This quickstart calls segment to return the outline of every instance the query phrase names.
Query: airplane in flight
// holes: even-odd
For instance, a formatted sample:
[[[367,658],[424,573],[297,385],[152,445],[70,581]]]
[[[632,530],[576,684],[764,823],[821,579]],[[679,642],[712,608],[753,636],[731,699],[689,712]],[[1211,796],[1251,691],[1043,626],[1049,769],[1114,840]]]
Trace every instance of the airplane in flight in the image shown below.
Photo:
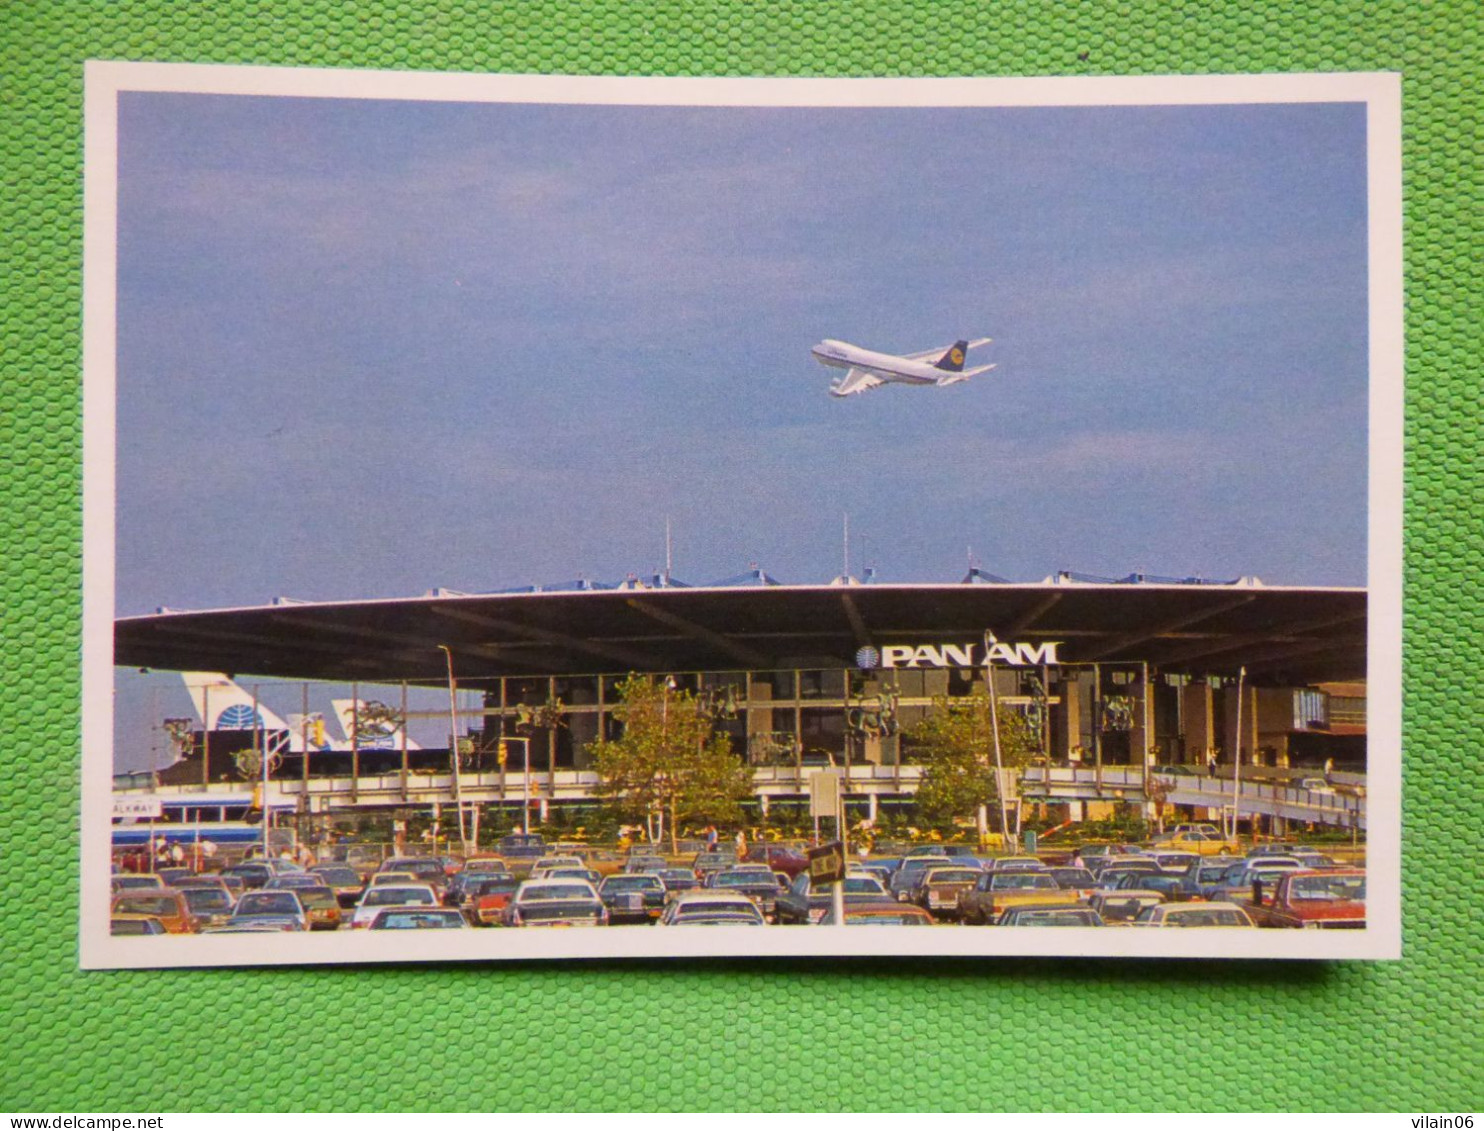
[[[836,397],[850,396],[888,383],[942,386],[958,383],[995,367],[991,364],[964,369],[966,351],[990,342],[989,337],[972,340],[960,340],[947,348],[941,347],[904,355],[894,355],[870,350],[842,341],[826,339],[812,348],[811,353],[815,360],[828,367],[846,369],[846,373],[831,384],[829,392]]]

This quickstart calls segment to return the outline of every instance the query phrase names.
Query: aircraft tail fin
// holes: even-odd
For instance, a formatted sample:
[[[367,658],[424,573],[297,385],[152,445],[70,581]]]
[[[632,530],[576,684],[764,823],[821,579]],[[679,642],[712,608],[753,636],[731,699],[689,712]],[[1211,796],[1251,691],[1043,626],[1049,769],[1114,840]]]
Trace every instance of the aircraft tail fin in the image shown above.
[[[935,368],[950,372],[958,372],[962,370],[968,348],[970,344],[968,340],[962,339],[952,345],[935,364]]]
[[[375,700],[331,699],[332,707],[345,737],[345,748],[349,748],[352,736],[359,721],[360,733],[356,744],[362,749],[396,749],[401,747],[405,723],[397,719],[386,705]],[[417,742],[408,737],[406,744],[409,750],[422,749]]]
[[[207,730],[251,730],[259,727],[271,731],[288,731],[287,724],[276,714],[259,701],[255,703],[253,696],[223,673],[211,672],[181,672],[182,677],[197,713]]]

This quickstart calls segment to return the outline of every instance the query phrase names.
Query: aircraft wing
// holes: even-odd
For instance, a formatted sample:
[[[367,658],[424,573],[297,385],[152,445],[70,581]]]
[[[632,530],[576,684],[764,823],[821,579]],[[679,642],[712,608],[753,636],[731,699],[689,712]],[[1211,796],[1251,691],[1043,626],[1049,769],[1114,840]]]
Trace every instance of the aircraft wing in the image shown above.
[[[842,397],[860,393],[879,386],[885,383],[882,378],[861,368],[851,368],[844,376],[836,380],[830,387],[831,396]]]
[[[899,355],[905,359],[914,361],[931,359],[935,360],[943,355],[953,343],[917,352]],[[990,343],[992,338],[982,338],[969,341],[967,345],[968,350]]]

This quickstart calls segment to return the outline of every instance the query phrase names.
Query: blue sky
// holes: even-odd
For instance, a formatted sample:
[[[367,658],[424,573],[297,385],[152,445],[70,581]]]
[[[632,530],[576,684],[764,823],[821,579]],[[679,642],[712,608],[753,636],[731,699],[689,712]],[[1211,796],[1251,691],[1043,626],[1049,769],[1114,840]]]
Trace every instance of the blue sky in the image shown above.
[[[1259,577],[1276,584],[1365,583],[1367,341],[1364,108],[1358,105],[888,110],[522,106],[130,93],[122,96],[119,152],[118,611],[417,594],[437,585],[472,591],[579,577],[610,580],[663,565],[665,515],[673,518],[676,576],[702,584],[758,563],[786,582],[824,582],[840,570],[842,512],[882,580],[957,581],[970,547],[984,569],[1021,581],[1057,571]],[[978,335],[996,339],[974,356],[999,368],[946,390],[891,387],[837,401],[808,347],[824,336],[903,353]]]

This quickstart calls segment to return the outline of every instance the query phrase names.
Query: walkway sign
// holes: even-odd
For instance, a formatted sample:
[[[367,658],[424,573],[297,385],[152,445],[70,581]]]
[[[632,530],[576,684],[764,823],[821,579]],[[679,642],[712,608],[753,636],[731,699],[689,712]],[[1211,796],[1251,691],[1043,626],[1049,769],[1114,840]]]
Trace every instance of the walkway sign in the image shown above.
[[[162,816],[162,802],[157,798],[150,799],[140,798],[113,798],[113,818],[157,819]]]
[[[838,840],[807,851],[808,865],[811,887],[822,887],[826,885],[843,881],[845,874],[845,856],[843,844]]]

